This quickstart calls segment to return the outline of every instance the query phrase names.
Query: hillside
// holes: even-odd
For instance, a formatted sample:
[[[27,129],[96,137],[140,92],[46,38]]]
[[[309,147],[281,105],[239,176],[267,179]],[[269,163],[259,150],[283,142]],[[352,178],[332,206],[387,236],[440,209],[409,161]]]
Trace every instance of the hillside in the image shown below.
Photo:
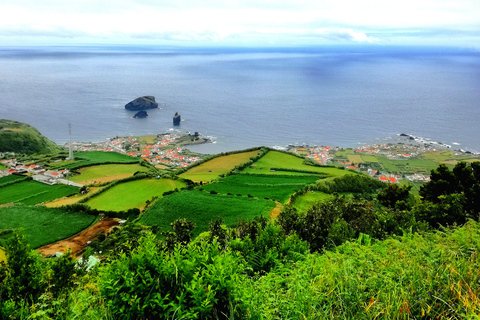
[[[0,152],[12,152],[24,154],[31,154],[54,153],[60,151],[60,147],[45,137],[35,128],[27,124],[12,120],[0,119]]]

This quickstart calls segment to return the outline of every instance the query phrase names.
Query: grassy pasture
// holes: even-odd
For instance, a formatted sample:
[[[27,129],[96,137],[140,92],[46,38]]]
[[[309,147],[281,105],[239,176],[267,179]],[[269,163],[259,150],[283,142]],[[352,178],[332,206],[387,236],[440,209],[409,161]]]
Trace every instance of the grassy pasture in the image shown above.
[[[266,155],[254,163],[253,167],[246,168],[243,172],[255,174],[267,174],[290,175],[305,175],[305,173],[290,172],[280,171],[270,172],[270,168],[280,168],[296,170],[303,170],[325,174],[332,177],[341,176],[352,173],[345,170],[329,167],[318,167],[306,165],[303,164],[303,159],[298,157],[281,152],[275,151],[269,151]]]
[[[92,151],[88,152],[74,152],[75,161],[67,161],[55,163],[51,164],[52,168],[60,168],[75,169],[96,164],[109,163],[137,163],[140,159],[115,152]]]
[[[378,160],[376,156],[372,155],[362,155],[363,162],[378,162]]]
[[[10,176],[1,177],[0,180],[0,186],[5,185],[3,184],[8,184],[12,183],[16,181],[20,181],[25,179],[26,178],[25,176],[15,175],[8,175]]]
[[[217,178],[221,174],[227,173],[231,170],[236,166],[246,162],[252,157],[256,156],[261,151],[259,150],[252,151],[222,156],[213,159],[190,169],[184,173],[180,175],[180,177],[194,181],[198,182],[201,181],[205,182],[209,182]]]
[[[151,226],[156,225],[160,226],[163,231],[171,230],[170,224],[177,219],[186,218],[196,223],[195,235],[208,230],[209,222],[221,216],[227,226],[233,226],[239,220],[250,220],[259,215],[268,215],[271,210],[275,207],[275,202],[267,200],[235,196],[222,195],[218,194],[214,195],[197,190],[189,191],[186,190],[172,194],[161,199],[144,212],[140,222]]]
[[[224,194],[230,193],[235,195],[238,194],[245,196],[249,194],[253,196],[261,199],[266,197],[280,202],[285,203],[294,192],[302,188],[306,185],[311,184],[318,180],[318,177],[314,176],[306,176],[288,175],[284,176],[276,175],[253,175],[237,174],[222,179],[218,182],[211,183],[203,187],[207,192],[213,190],[219,193]]]
[[[6,186],[0,188],[0,204],[12,203],[21,203],[27,205],[32,205],[44,202],[52,201],[52,200],[78,193],[79,189],[76,187],[59,184],[51,186],[35,181],[30,180],[20,182]]]
[[[361,155],[355,154],[351,154],[353,155],[348,155],[348,160],[352,163],[363,163],[364,161],[363,156]]]
[[[92,198],[86,202],[87,205],[98,210],[123,211],[133,208],[140,208],[144,206],[147,200],[150,200],[154,197],[161,197],[164,192],[173,190],[176,188],[181,188],[186,185],[182,182],[177,180],[163,179],[140,179],[119,184]]]
[[[0,231],[8,229],[18,230],[23,228],[27,240],[30,245],[35,248],[61,240],[69,237],[85,229],[95,220],[94,216],[81,213],[66,213],[61,209],[41,207],[23,206],[12,206],[8,207],[0,208]]]
[[[79,169],[80,175],[71,176],[69,179],[72,181],[85,184],[95,181],[107,182],[111,181],[125,178],[131,176],[138,171],[147,171],[147,168],[138,164],[105,164],[103,165],[91,166]]]
[[[299,212],[305,212],[309,209],[317,202],[333,199],[334,195],[321,192],[308,192],[304,194],[297,197],[292,205]]]

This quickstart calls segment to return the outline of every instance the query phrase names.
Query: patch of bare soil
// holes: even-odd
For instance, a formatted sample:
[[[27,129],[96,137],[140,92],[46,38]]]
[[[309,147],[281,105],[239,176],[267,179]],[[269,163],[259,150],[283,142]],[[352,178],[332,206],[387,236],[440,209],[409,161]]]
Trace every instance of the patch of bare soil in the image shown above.
[[[277,217],[280,213],[283,208],[283,206],[280,202],[276,202],[276,207],[270,212],[270,216],[272,219]]]
[[[86,246],[88,241],[92,241],[96,239],[100,234],[105,234],[111,231],[115,226],[119,225],[120,219],[114,218],[106,218],[101,220],[91,227],[75,235],[68,239],[63,240],[56,243],[50,244],[37,249],[41,253],[45,256],[54,254],[58,252],[66,253],[70,249],[73,256],[77,254]]]

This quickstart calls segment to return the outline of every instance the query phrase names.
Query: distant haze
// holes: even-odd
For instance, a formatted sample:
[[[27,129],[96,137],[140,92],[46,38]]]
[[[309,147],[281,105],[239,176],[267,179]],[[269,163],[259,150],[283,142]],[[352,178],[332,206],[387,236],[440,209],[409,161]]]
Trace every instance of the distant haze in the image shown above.
[[[370,45],[411,45],[448,46],[480,48],[480,0],[405,0],[401,1],[381,0],[238,0],[178,0],[120,0],[114,1],[80,0],[71,1],[59,0],[0,0],[0,45],[77,44],[129,44],[239,46],[283,46],[357,44]]]

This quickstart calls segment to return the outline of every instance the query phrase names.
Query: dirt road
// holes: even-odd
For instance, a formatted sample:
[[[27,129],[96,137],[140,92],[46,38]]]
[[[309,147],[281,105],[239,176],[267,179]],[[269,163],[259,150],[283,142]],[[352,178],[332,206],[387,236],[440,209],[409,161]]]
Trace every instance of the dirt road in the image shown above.
[[[68,239],[63,240],[56,243],[50,244],[42,247],[37,250],[45,256],[54,254],[58,252],[66,253],[69,248],[74,256],[82,250],[86,246],[87,242],[96,239],[99,234],[104,234],[108,233],[112,229],[119,224],[120,219],[112,218],[107,218],[101,220],[91,227],[75,235]]]

